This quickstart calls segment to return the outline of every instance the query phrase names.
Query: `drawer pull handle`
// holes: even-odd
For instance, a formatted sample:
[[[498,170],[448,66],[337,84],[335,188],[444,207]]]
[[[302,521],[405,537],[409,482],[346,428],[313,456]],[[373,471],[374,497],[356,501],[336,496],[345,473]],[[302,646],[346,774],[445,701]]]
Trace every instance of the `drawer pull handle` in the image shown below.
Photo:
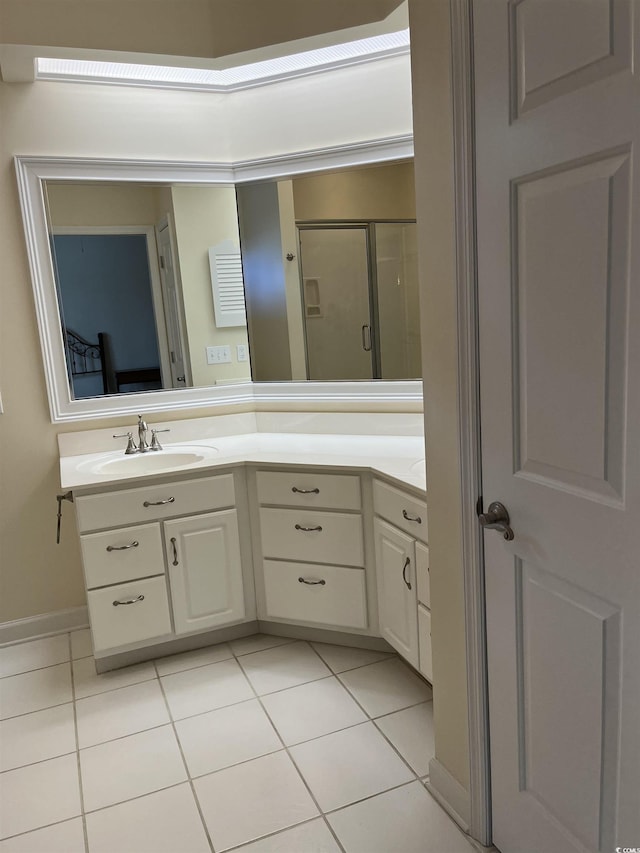
[[[413,516],[409,515],[405,509],[403,509],[402,512],[404,519],[408,521],[417,523],[421,524],[422,520],[420,516]]]
[[[175,502],[175,497],[169,497],[169,498],[151,502],[152,501],[144,501],[143,506],[146,508],[153,506],[160,506],[173,503]]]
[[[114,546],[110,545],[105,548],[107,552],[128,550],[132,548],[135,548],[139,546],[139,542],[134,540],[133,542],[127,545],[119,546]]]
[[[310,527],[302,526],[296,523],[295,528],[296,530],[306,532],[321,532],[323,528],[319,524],[318,526]]]
[[[126,605],[130,605],[144,600],[145,596],[142,594],[134,598],[113,601],[113,606]]]
[[[172,564],[175,566],[179,565],[178,560],[176,541],[177,541],[175,537],[171,537],[170,541],[172,545],[173,553],[173,560]]]
[[[412,588],[411,583],[407,580],[406,573],[407,570],[410,565],[410,558],[406,557],[402,572],[402,577],[404,582],[409,590],[413,589]]]
[[[327,582],[323,579],[319,580],[309,580],[299,576],[298,580],[301,584],[302,583],[309,585],[325,585],[326,583]]]
[[[291,489],[293,493],[300,494],[319,494],[320,492],[319,488],[307,489],[302,489],[295,486]]]

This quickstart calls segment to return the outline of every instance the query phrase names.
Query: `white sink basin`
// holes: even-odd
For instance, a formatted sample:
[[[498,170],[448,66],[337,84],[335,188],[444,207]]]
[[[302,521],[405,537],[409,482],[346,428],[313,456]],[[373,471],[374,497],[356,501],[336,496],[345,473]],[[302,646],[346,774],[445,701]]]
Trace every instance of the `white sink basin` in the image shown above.
[[[217,454],[218,448],[204,445],[183,447],[174,446],[169,449],[158,451],[149,451],[143,454],[124,455],[122,452],[115,456],[111,454],[107,457],[89,460],[78,465],[79,469],[96,474],[115,475],[124,474],[139,475],[178,469],[195,465]]]

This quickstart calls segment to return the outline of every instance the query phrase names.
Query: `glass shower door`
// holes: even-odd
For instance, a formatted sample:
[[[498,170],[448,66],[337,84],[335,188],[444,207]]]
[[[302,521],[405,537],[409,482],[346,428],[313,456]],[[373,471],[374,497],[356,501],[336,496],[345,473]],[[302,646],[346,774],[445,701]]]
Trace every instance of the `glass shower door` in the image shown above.
[[[371,321],[368,230],[366,226],[342,226],[331,227],[301,226],[299,231],[304,317],[307,353],[308,379],[320,381],[351,380],[369,380],[374,378],[373,343]]]
[[[387,380],[418,378],[422,376],[421,365],[418,276],[417,267],[417,235],[415,223],[389,223],[375,223],[375,261],[378,327],[377,337],[380,361],[380,378]]]

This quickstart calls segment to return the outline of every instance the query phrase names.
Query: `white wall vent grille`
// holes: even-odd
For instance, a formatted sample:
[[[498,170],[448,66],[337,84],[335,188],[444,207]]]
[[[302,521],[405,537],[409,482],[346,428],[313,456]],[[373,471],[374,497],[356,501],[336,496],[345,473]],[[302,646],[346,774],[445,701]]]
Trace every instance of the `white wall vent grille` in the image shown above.
[[[231,327],[246,326],[246,316],[241,254],[238,246],[229,241],[225,241],[209,249],[209,256],[216,327]]]

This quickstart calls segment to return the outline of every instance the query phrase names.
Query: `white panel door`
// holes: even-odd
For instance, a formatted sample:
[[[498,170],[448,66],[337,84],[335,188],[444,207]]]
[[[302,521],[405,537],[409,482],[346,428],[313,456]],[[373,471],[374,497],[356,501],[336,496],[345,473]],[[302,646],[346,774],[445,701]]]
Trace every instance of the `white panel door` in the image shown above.
[[[245,617],[244,594],[236,510],[218,512],[164,522],[164,530],[176,635],[239,621]]]
[[[383,636],[407,661],[417,668],[419,660],[418,645],[418,626],[415,557],[415,540],[411,537],[380,519],[375,518],[374,525],[380,629]]]
[[[568,853],[572,851],[607,851],[640,844],[640,544],[640,263],[638,235],[640,188],[632,150],[639,144],[640,96],[631,56],[638,45],[636,7],[626,0],[475,0],[473,9],[477,138],[478,268],[484,505],[497,499],[507,505],[515,538],[507,543],[496,530],[485,533],[488,652],[494,844],[505,853]]]

